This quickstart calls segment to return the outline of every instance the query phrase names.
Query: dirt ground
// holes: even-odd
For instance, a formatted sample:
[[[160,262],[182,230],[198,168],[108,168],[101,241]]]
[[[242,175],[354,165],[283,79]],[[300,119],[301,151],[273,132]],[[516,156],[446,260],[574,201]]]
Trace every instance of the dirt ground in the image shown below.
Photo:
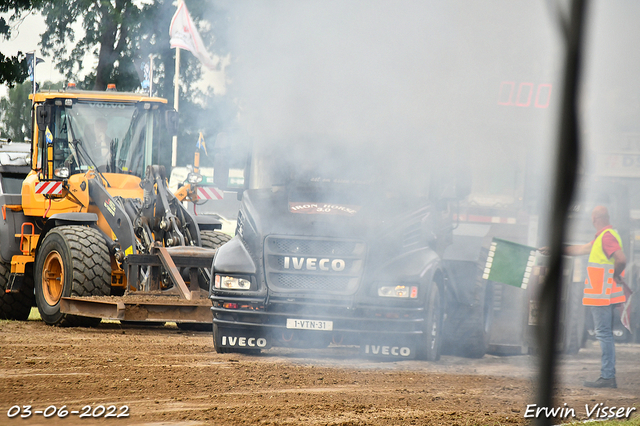
[[[0,321],[0,425],[71,425],[104,424],[170,426],[227,425],[487,425],[527,424],[527,405],[534,404],[535,368],[536,358],[528,355],[501,357],[488,355],[478,361],[445,355],[436,363],[416,361],[382,362],[361,358],[354,347],[331,347],[319,350],[273,348],[258,356],[235,354],[218,354],[213,350],[211,333],[180,331],[174,324],[149,329],[104,322],[96,329],[50,327],[39,321],[18,322]],[[637,416],[640,409],[640,344],[618,344],[618,389],[590,389],[582,387],[582,381],[598,377],[600,351],[595,341],[575,356],[562,358],[557,406],[574,409],[576,417],[567,420],[586,419],[585,404],[622,407],[638,407],[631,417]],[[78,411],[63,418],[57,416],[45,417],[64,406],[69,412]],[[44,411],[21,420],[23,406],[31,406],[31,412]],[[128,414],[129,418],[104,418],[108,414]],[[80,417],[85,412],[98,418]]]

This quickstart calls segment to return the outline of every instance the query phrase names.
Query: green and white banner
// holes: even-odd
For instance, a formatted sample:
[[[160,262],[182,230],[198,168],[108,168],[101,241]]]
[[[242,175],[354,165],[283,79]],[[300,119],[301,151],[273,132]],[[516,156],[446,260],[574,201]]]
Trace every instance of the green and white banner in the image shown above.
[[[535,248],[496,238],[493,238],[489,251],[483,275],[483,278],[496,282],[526,289],[532,274],[535,263],[537,249]]]

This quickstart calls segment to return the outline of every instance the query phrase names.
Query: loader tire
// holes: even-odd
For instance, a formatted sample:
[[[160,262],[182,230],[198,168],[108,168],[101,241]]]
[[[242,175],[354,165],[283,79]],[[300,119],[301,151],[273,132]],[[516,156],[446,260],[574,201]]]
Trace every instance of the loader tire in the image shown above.
[[[200,238],[201,236],[201,247],[207,248],[216,249],[224,244],[229,241],[232,237],[228,235],[218,231],[213,231],[207,230],[205,231],[201,231]]]
[[[35,300],[33,285],[33,276],[31,273],[31,268],[28,268],[25,274],[23,285],[19,293],[5,293],[9,283],[9,278],[11,270],[11,264],[0,261],[0,319],[15,320],[23,321],[28,319],[31,309],[34,304]]]
[[[218,231],[204,230],[206,231],[201,231],[200,237],[201,241],[201,245],[203,248],[216,249],[223,245],[232,238],[228,235]],[[199,287],[204,290],[209,290],[210,280],[210,267],[206,274],[203,269],[200,269],[198,274],[199,280]],[[206,329],[211,330],[210,327]]]
[[[36,255],[35,274],[35,290],[37,306],[44,322],[50,325],[65,326],[95,326],[100,323],[101,319],[65,314],[60,311],[60,301],[62,297],[75,297],[110,295],[111,264],[108,249],[101,233],[95,229],[84,226],[61,226],[49,232],[44,239]]]

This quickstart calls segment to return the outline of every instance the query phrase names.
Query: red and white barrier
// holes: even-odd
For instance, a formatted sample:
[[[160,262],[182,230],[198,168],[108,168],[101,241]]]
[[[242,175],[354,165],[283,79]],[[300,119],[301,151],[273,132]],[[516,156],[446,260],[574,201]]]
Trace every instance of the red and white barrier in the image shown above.
[[[45,181],[43,182],[37,182],[35,186],[35,193],[43,195],[58,195],[62,193],[63,187],[63,181]]]
[[[224,193],[218,189],[213,187],[198,187],[197,190],[198,199],[202,200],[203,199],[215,199],[220,200],[224,198]]]

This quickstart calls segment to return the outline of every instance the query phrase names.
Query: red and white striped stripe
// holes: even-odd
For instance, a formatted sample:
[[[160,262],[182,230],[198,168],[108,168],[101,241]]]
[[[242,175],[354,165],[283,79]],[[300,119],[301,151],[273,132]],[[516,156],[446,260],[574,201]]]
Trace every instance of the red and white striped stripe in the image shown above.
[[[57,195],[62,193],[63,187],[63,181],[45,181],[43,182],[37,182],[35,186],[35,190],[36,194],[49,195]]]
[[[212,187],[198,187],[197,190],[198,199],[215,199],[219,200],[224,198],[224,193],[216,188]]]

